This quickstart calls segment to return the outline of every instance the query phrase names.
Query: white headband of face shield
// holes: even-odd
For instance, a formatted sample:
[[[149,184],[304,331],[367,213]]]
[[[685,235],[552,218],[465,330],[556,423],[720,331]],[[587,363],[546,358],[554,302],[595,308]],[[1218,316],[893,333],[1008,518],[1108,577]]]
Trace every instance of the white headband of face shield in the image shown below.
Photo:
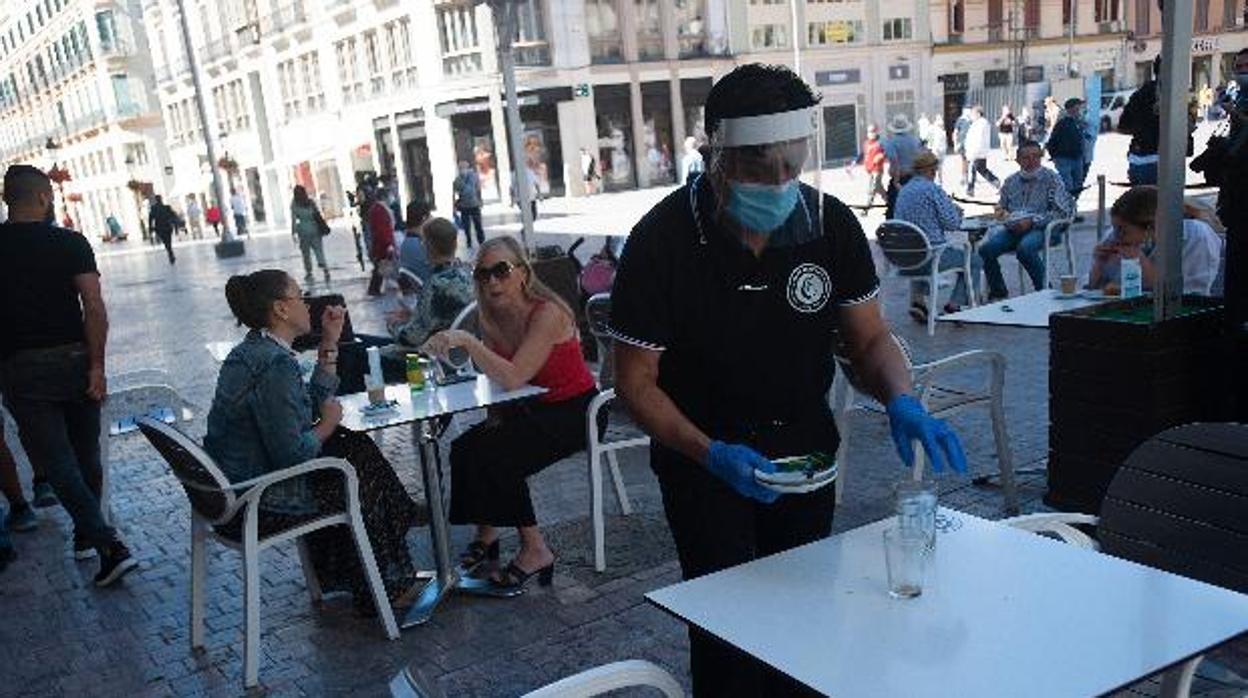
[[[785,112],[753,116],[726,118],[721,120],[718,127],[717,140],[720,146],[729,148],[733,147],[763,145],[806,138],[815,134],[817,127],[817,114],[816,107],[807,107]]]

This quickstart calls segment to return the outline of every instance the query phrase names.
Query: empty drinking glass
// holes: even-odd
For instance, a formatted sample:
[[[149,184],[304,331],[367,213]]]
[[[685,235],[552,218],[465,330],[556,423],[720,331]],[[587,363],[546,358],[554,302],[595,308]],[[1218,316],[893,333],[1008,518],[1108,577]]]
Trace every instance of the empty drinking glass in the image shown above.
[[[925,542],[928,552],[934,551],[936,536],[937,484],[930,480],[915,480],[907,479],[897,484],[894,489],[895,495],[895,510],[900,530],[922,538]]]
[[[898,528],[890,528],[883,531],[888,587],[890,596],[899,600],[921,596],[927,563],[929,557],[926,539],[912,531],[908,531]]]

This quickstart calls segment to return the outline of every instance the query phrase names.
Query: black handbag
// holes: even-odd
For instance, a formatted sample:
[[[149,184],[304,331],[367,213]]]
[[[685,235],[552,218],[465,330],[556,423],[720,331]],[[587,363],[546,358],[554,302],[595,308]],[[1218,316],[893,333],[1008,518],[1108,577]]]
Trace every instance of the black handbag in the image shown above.
[[[321,236],[326,236],[330,234],[332,230],[323,217],[319,209],[314,209],[314,221]]]

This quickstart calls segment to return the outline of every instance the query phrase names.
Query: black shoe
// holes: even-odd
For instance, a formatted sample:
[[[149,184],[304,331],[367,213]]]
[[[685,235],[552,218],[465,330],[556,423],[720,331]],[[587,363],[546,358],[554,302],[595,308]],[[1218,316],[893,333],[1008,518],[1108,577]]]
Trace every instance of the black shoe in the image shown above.
[[[471,542],[460,556],[459,569],[461,576],[469,575],[477,568],[487,561],[497,561],[500,556],[500,545],[498,539],[487,545],[478,539]]]
[[[33,486],[33,505],[37,508],[48,508],[58,506],[59,502],[50,484],[46,481],[36,481]]]
[[[109,586],[134,569],[138,566],[138,562],[134,560],[124,543],[118,540],[111,543],[106,552],[101,556],[100,569],[94,579],[96,586],[101,587]]]
[[[473,593],[501,598],[508,598],[517,596],[523,593],[530,580],[536,577],[540,586],[548,588],[553,582],[554,561],[542,568],[532,571],[526,571],[519,567],[513,559],[497,576],[490,579],[485,587]]]
[[[73,540],[73,555],[74,559],[79,561],[93,559],[97,554],[96,548],[89,542],[85,539],[75,534]]]
[[[926,324],[928,321],[928,312],[926,304],[916,302],[911,304],[909,311],[910,317],[916,322],[920,324]]]

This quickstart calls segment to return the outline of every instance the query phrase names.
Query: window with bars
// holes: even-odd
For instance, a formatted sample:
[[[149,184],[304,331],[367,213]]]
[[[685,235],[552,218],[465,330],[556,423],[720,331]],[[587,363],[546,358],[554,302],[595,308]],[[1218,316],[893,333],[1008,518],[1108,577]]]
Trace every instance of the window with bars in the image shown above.
[[[756,50],[785,48],[789,46],[786,24],[763,24],[753,26],[751,33],[751,47]]]
[[[912,39],[912,22],[911,18],[894,18],[890,19],[886,19],[883,25],[882,37],[884,41],[893,41],[908,40]]]
[[[443,72],[448,76],[455,76],[480,72],[482,68],[482,60],[475,15],[473,6],[449,4],[437,7],[439,37],[443,61]]]
[[[859,20],[832,20],[812,22],[808,23],[808,45],[815,46],[860,43],[863,39],[863,23]]]

